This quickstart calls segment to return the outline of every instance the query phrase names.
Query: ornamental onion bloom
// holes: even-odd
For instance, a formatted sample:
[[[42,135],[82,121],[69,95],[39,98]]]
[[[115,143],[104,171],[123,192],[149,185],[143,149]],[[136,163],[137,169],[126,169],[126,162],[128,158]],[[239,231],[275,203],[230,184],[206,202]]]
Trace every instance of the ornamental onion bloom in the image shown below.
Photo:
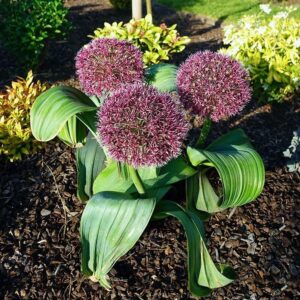
[[[208,51],[198,52],[192,55],[180,66],[177,77],[178,92],[181,100],[186,108],[191,110],[195,114],[205,118],[207,117],[216,122],[220,120],[236,114],[241,111],[251,98],[251,91],[248,72],[244,69],[240,63],[232,59],[228,56],[221,54]]]
[[[184,112],[180,104],[176,103],[170,94],[161,93],[153,87],[139,83],[131,85],[124,85],[109,95],[100,109],[98,115],[99,120],[98,124],[98,128],[102,143],[106,148],[110,156],[115,160],[130,164],[135,167],[157,166],[161,166],[165,164],[170,160],[180,155],[182,144],[186,136],[189,129],[188,123],[185,119]]]
[[[133,83],[142,81],[143,77],[143,56],[142,52],[128,41],[122,41],[115,39],[103,38],[93,40],[79,51],[75,59],[76,65],[76,74],[78,75],[80,83],[85,93],[91,96],[93,95],[100,96],[105,92],[111,91],[117,88],[122,84],[127,83]]]

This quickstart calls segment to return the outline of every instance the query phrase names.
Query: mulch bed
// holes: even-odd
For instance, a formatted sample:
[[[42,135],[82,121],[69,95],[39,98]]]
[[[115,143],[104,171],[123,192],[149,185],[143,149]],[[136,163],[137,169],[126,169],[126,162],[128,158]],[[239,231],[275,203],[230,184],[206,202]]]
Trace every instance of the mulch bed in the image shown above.
[[[21,162],[11,164],[1,162],[0,174],[0,299],[188,299],[192,299],[187,290],[186,254],[186,243],[183,231],[178,222],[172,219],[151,223],[136,246],[116,264],[111,273],[112,291],[108,292],[83,277],[80,272],[79,224],[83,206],[76,197],[76,172],[73,152],[59,141],[52,141],[39,153]],[[264,191],[257,201],[237,209],[216,214],[206,225],[210,253],[216,261],[226,262],[235,268],[239,278],[231,285],[213,292],[211,299],[300,299],[300,263],[299,220],[300,174],[287,172],[282,154],[289,144],[293,131],[300,125],[300,99],[293,102],[272,107],[253,104],[246,109],[243,115],[215,126],[211,139],[225,132],[230,128],[239,127],[244,129],[263,158],[266,166],[266,183]],[[105,21],[110,22],[130,19],[130,14],[115,12],[106,1],[92,0],[71,0],[66,3],[71,9],[71,18],[75,28],[67,41],[52,42],[49,46],[48,54],[40,70],[39,77],[47,81],[78,85],[74,75],[74,56],[78,49],[89,40],[86,36]],[[176,14],[169,9],[155,6],[155,16],[168,24],[177,23],[181,33],[190,35],[193,41],[186,51],[176,57],[177,64],[190,53],[202,49],[218,49],[221,45],[221,34],[220,23],[188,14]],[[7,78],[3,70],[0,74],[0,82],[4,83]],[[9,60],[0,50],[0,58],[9,65]]]

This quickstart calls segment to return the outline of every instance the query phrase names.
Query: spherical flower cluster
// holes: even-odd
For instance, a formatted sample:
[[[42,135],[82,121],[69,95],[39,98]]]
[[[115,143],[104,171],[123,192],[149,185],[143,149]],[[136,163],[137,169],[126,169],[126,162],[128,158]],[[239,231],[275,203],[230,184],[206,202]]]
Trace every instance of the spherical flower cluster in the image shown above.
[[[94,95],[101,96],[105,92],[112,91],[121,85],[119,84],[132,83],[142,81],[143,77],[143,56],[142,52],[128,41],[121,41],[116,39],[104,38],[93,40],[82,48],[78,53],[75,60],[76,64],[76,72],[79,78],[80,83],[84,91],[90,96]]]
[[[135,167],[157,166],[161,166],[165,164],[170,160],[180,155],[182,144],[186,136],[189,129],[188,123],[185,119],[184,111],[180,105],[174,101],[171,95],[157,91],[154,87],[138,83],[139,84],[124,85],[110,95],[101,107],[98,114],[99,121],[98,128],[102,143],[106,148],[110,156],[115,160],[130,164]]]
[[[195,114],[205,118],[207,117],[216,122],[220,120],[236,114],[243,109],[246,104],[251,100],[251,91],[248,72],[238,62],[225,55],[208,51],[204,52],[198,52],[190,56],[181,66],[178,71],[177,80],[178,92],[183,103],[186,108],[191,110]]]

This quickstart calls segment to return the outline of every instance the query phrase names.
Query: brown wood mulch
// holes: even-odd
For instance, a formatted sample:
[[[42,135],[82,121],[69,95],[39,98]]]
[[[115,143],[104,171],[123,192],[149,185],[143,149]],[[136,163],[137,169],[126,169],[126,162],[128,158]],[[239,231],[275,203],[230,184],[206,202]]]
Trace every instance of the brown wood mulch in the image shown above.
[[[175,299],[192,299],[187,290],[186,253],[186,243],[184,233],[178,222],[172,219],[151,223],[136,246],[116,264],[111,273],[112,291],[106,292],[97,284],[83,278],[80,272],[79,224],[83,206],[76,198],[76,172],[73,153],[68,148],[57,141],[49,142],[43,151],[19,163],[1,163],[0,174],[0,299]],[[289,144],[293,131],[300,125],[299,100],[274,107],[251,104],[241,116],[217,125],[210,138],[214,138],[230,128],[243,127],[264,160],[267,172],[265,189],[257,201],[232,211],[225,211],[214,216],[206,225],[209,249],[215,261],[228,263],[236,269],[239,278],[227,287],[214,291],[210,299],[300,299],[300,263],[299,220],[300,174],[287,172],[282,154]],[[45,61],[40,70],[39,77],[45,80],[77,85],[74,73],[74,56],[80,47],[89,40],[86,36],[105,21],[129,20],[130,15],[113,10],[106,0],[71,0],[66,3],[71,9],[70,17],[75,27],[68,40],[51,43]],[[191,52],[206,49],[217,50],[221,45],[222,32],[219,23],[189,14],[176,14],[169,9],[155,6],[155,15],[159,21],[164,21],[168,24],[177,23],[181,33],[191,35],[192,43],[183,54],[176,56],[175,62],[179,63]],[[0,82],[4,83],[12,73],[7,67],[0,72]],[[8,57],[1,49],[0,60],[9,65]]]

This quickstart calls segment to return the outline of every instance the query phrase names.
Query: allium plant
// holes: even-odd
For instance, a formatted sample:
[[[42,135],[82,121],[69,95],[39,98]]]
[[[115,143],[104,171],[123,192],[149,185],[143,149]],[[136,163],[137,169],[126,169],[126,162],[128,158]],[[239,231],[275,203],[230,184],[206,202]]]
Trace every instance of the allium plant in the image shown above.
[[[177,78],[178,92],[185,107],[190,110],[195,114],[203,118],[209,118],[216,122],[234,115],[241,111],[251,98],[251,89],[249,83],[250,78],[247,72],[240,63],[225,55],[209,51],[199,52],[192,55],[180,66]]]
[[[108,97],[99,112],[99,132],[103,146],[107,148],[109,155],[115,160],[132,165],[135,167],[147,167],[151,166],[158,167],[167,164],[172,158],[176,158],[180,155],[183,142],[187,134],[189,127],[188,123],[185,119],[184,112],[176,103],[170,94],[166,93],[161,93],[152,86],[141,84],[135,84],[131,85],[125,85]]]
[[[73,87],[54,87],[38,97],[31,111],[31,125],[33,134],[38,140],[47,141],[57,136],[69,145],[75,145],[78,174],[77,197],[86,203],[81,222],[82,272],[93,280],[98,282],[106,289],[110,288],[108,274],[117,260],[131,249],[140,237],[151,219],[161,219],[172,215],[181,222],[186,233],[188,243],[188,284],[190,292],[196,297],[207,296],[213,289],[229,284],[234,278],[232,269],[223,265],[215,265],[206,246],[203,222],[213,213],[245,204],[255,199],[261,193],[264,183],[264,168],[262,160],[250,143],[242,130],[231,131],[204,148],[203,129],[199,136],[203,143],[193,143],[188,132],[190,127],[185,117],[191,112],[209,120],[217,121],[240,111],[250,97],[247,74],[240,65],[227,57],[209,52],[199,53],[187,60],[181,67],[177,78],[177,66],[162,64],[146,69],[144,77],[138,76],[131,82],[123,82],[132,79],[128,74],[129,66],[120,65],[120,51],[107,58],[107,45],[117,44],[115,40],[106,39],[103,51],[103,41],[93,42],[92,53],[97,53],[97,57],[108,59],[106,63],[113,67],[120,66],[113,73],[119,76],[112,78],[112,69],[104,68],[98,77],[96,62],[77,65],[80,81],[89,80],[88,96]],[[183,188],[176,183],[186,180],[185,205],[179,205],[176,198],[171,201],[169,190]],[[219,194],[212,186],[207,175],[213,168],[218,172],[224,190]],[[109,91],[100,103],[96,97],[88,97],[102,93],[104,89]],[[129,49],[137,52],[126,43],[122,55],[129,55]],[[178,100],[179,96],[189,111],[184,113],[182,104]],[[77,57],[83,56],[84,48]],[[82,74],[97,74],[90,77]]]
[[[143,55],[141,51],[133,45],[127,41],[121,41],[116,39],[103,38],[93,40],[79,51],[76,57],[76,70],[81,86],[85,93],[91,96],[101,96],[105,92],[111,91],[120,86],[120,84],[141,82],[143,78]]]

